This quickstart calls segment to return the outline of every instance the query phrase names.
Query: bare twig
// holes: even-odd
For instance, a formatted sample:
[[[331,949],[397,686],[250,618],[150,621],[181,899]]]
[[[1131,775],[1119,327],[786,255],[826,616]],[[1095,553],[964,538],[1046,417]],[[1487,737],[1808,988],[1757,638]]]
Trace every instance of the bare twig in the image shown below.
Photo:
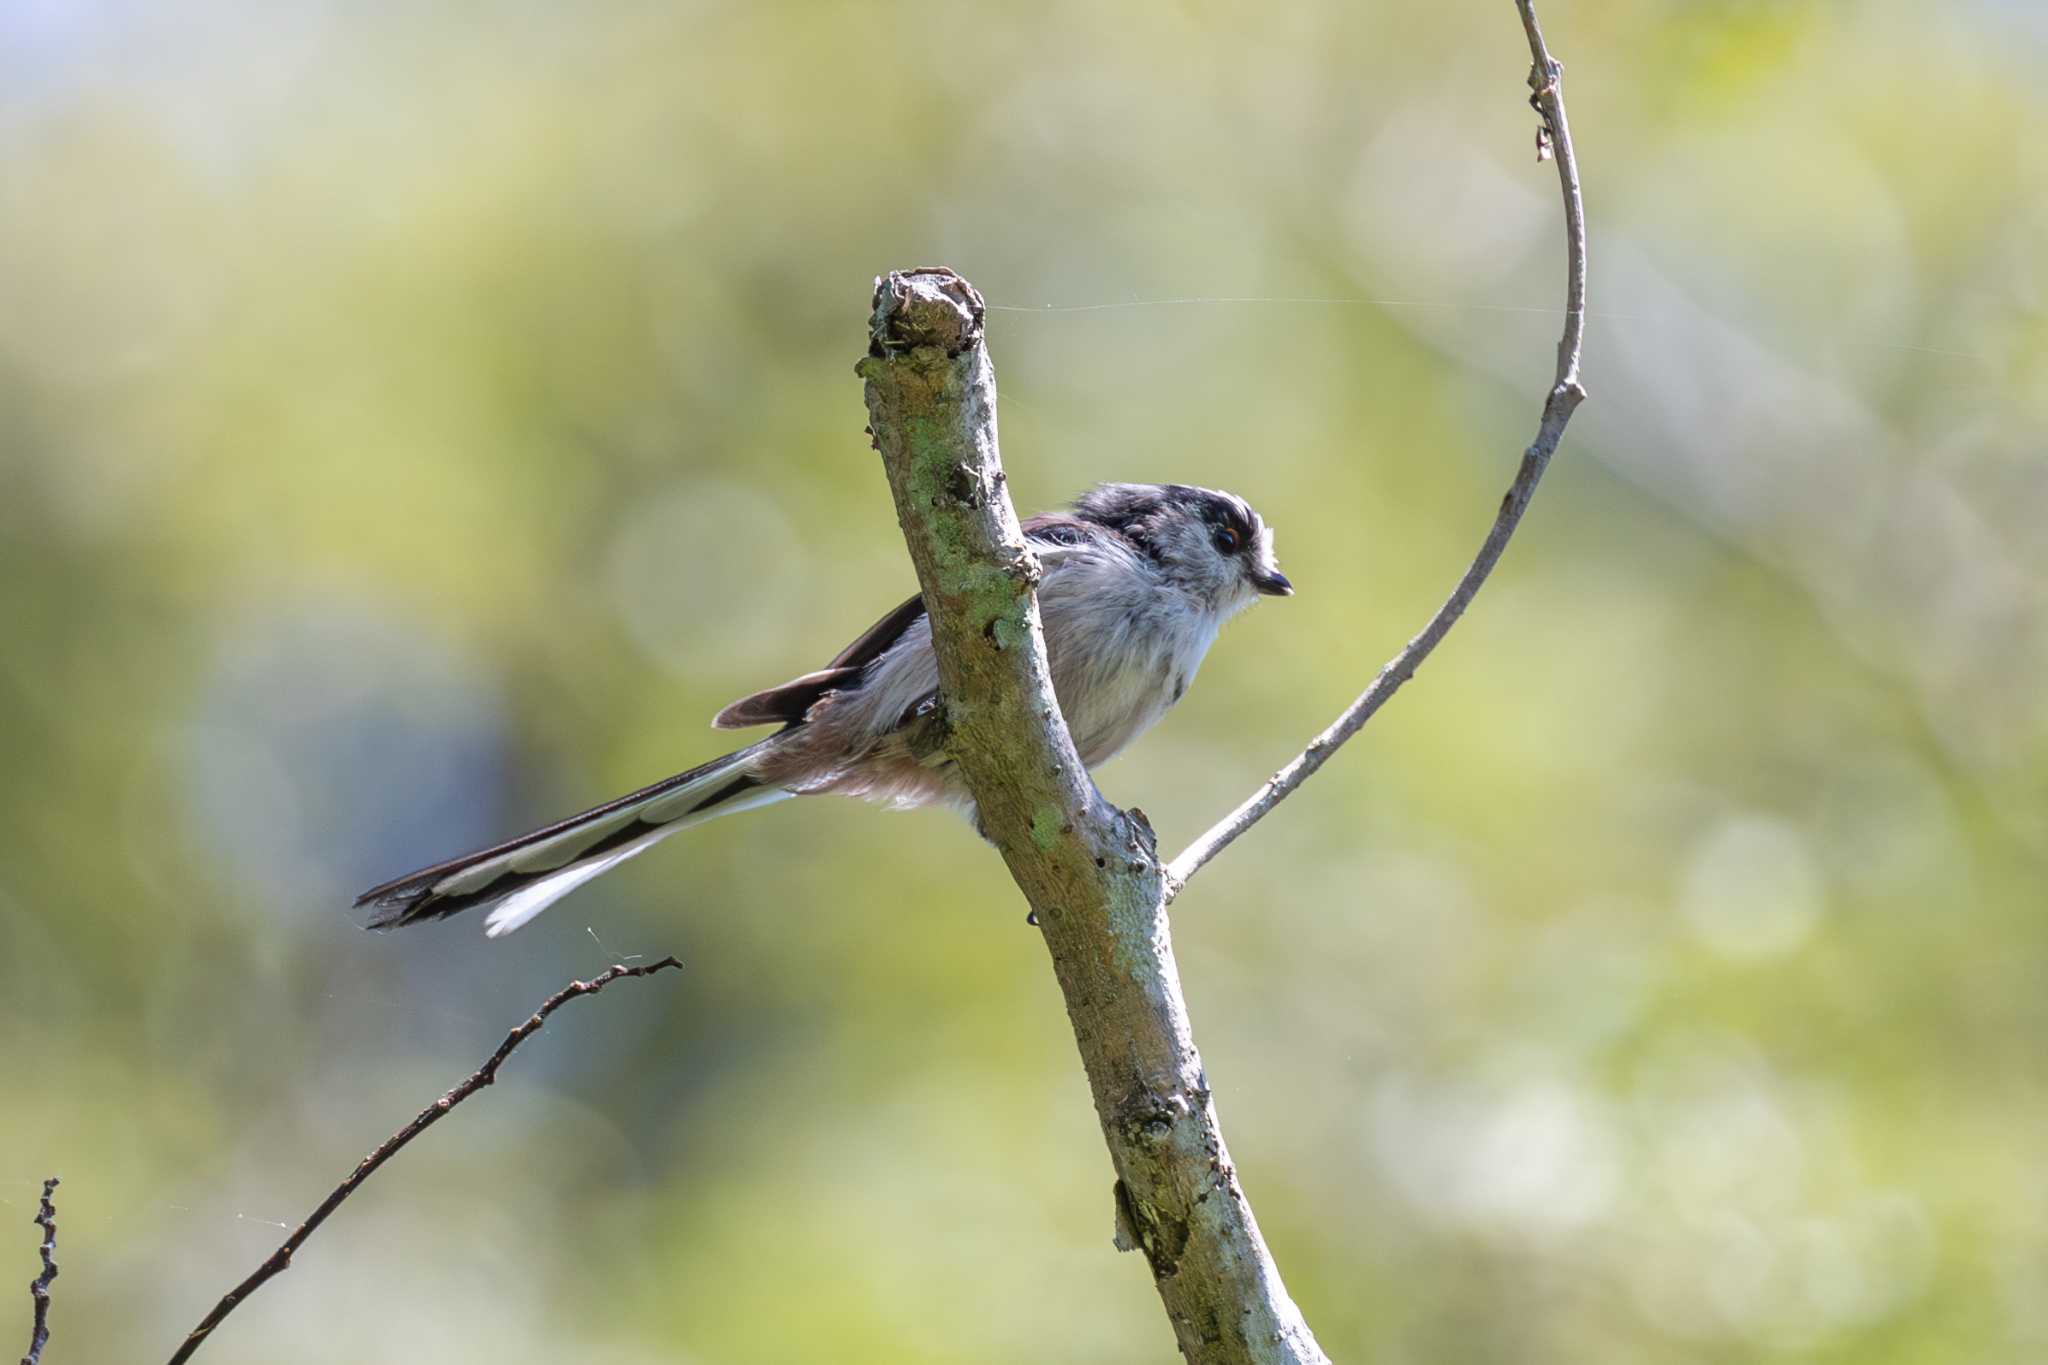
[[[1529,78],[1533,103],[1543,118],[1537,144],[1539,160],[1554,153],[1563,194],[1568,254],[1567,309],[1552,386],[1545,400],[1536,439],[1524,451],[1518,470],[1478,554],[1437,612],[1329,727],[1234,810],[1186,848],[1165,868],[1169,901],[1210,860],[1301,786],[1335,751],[1353,737],[1414,673],[1465,611],[1497,563],[1520,522],[1576,407],[1585,397],[1579,374],[1586,297],[1586,241],[1577,165],[1560,86],[1562,67],[1548,52],[1530,0],[1516,0],[1534,61]]]
[[[1119,811],[1101,796],[1078,759],[1051,685],[1034,586],[1039,574],[1007,495],[997,447],[994,376],[986,350],[981,296],[951,270],[894,273],[877,283],[869,357],[860,363],[871,423],[932,624],[950,752],[978,802],[980,821],[1026,896],[1052,956],[1115,1171],[1116,1244],[1143,1252],[1185,1358],[1200,1365],[1328,1365],[1282,1283],[1230,1161],[1192,1034],[1172,954],[1152,833],[1140,813]]]
[[[173,1365],[189,1360],[215,1329],[236,1307],[271,1278],[290,1267],[294,1255],[312,1233],[386,1161],[477,1091],[492,1084],[501,1065],[520,1045],[543,1027],[548,1017],[571,999],[596,994],[617,979],[647,976],[683,965],[673,955],[638,967],[616,964],[588,981],[575,981],[548,997],[528,1019],[512,1029],[493,1054],[477,1069],[372,1151],[256,1270],[224,1296],[184,1340],[169,1362]]]
[[[54,1176],[44,1180],[38,1213],[32,1221],[44,1230],[44,1237],[40,1244],[41,1272],[29,1285],[33,1306],[33,1328],[28,1353],[21,1358],[21,1365],[37,1365],[50,1337],[48,1318],[51,1297],[48,1289],[60,1272],[55,1258],[56,1234],[55,1210],[52,1197],[61,1180]]]

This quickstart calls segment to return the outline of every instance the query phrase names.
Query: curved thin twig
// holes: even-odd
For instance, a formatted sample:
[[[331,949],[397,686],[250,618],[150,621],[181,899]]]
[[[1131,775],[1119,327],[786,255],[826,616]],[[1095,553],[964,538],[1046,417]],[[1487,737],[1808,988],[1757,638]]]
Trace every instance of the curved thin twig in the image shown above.
[[[48,1288],[60,1272],[54,1257],[56,1246],[56,1225],[52,1195],[61,1182],[58,1177],[52,1176],[44,1180],[38,1213],[32,1221],[44,1230],[44,1237],[40,1244],[41,1272],[29,1285],[33,1304],[33,1324],[29,1351],[21,1358],[21,1365],[37,1365],[50,1337],[48,1319],[51,1297]]]
[[[1562,68],[1547,49],[1530,0],[1516,0],[1534,61],[1529,78],[1533,103],[1544,120],[1537,143],[1539,160],[1554,152],[1563,195],[1568,254],[1567,305],[1553,385],[1546,398],[1536,439],[1526,448],[1513,481],[1480,550],[1445,602],[1416,636],[1382,668],[1370,685],[1305,749],[1165,867],[1169,902],[1201,868],[1297,789],[1365,725],[1419,667],[1465,611],[1497,563],[1520,522],[1576,407],[1586,396],[1579,377],[1586,298],[1586,239],[1577,166],[1560,85]]]
[[[638,966],[614,965],[589,981],[574,981],[546,999],[530,1017],[510,1031],[494,1053],[477,1069],[372,1151],[258,1268],[224,1296],[184,1340],[170,1360],[170,1365],[187,1361],[236,1307],[272,1277],[289,1268],[294,1255],[314,1231],[387,1160],[478,1090],[492,1084],[501,1065],[525,1041],[543,1027],[548,1017],[569,1000],[598,993],[618,978],[651,976],[666,969],[683,967],[679,960],[672,956]]]

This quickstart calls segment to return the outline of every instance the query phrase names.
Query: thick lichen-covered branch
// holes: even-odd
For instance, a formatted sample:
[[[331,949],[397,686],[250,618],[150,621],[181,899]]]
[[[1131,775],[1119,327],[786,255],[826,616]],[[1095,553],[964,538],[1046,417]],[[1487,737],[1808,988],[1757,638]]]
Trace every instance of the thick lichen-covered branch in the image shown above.
[[[1118,1245],[1143,1252],[1185,1357],[1196,1362],[1326,1362],[1278,1277],[1222,1138],[1181,993],[1164,911],[1164,880],[1143,815],[1118,810],[1101,796],[1078,759],[1053,692],[1034,589],[1039,574],[1007,494],[998,452],[993,374],[983,337],[983,303],[971,285],[949,270],[892,273],[876,286],[869,355],[860,362],[872,429],[933,624],[949,749],[977,799],[982,826],[1027,898],[1052,956],[1115,1172],[1113,1215]]]

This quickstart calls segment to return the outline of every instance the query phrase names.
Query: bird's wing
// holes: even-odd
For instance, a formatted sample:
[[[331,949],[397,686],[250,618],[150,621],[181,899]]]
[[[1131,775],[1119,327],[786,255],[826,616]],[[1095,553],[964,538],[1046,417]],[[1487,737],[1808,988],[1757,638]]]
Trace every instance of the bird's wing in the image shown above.
[[[1050,512],[1039,514],[1025,520],[1021,528],[1027,539],[1035,543],[1033,548],[1043,553],[1056,553],[1061,549],[1077,546],[1108,533],[1104,526],[1067,513]]]
[[[771,724],[801,724],[812,707],[828,694],[857,686],[865,669],[896,643],[926,613],[921,595],[908,598],[852,642],[823,668],[741,698],[721,710],[712,722],[716,728],[734,729]],[[1057,553],[1103,533],[1101,526],[1064,513],[1045,513],[1022,522],[1023,533],[1043,553]]]
[[[878,658],[925,614],[921,596],[913,596],[888,613],[838,654],[827,667],[736,700],[718,713],[713,722],[715,728],[734,729],[769,724],[801,724],[809,711],[823,696],[856,686],[866,666]]]

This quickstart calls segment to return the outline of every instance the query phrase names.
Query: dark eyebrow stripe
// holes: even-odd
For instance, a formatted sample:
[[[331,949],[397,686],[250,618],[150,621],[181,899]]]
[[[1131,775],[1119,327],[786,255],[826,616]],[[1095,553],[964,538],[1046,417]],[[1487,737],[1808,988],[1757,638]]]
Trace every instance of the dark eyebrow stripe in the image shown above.
[[[1254,535],[1255,519],[1248,504],[1234,494],[1206,491],[1201,500],[1205,521],[1217,527],[1229,526],[1248,541]]]

